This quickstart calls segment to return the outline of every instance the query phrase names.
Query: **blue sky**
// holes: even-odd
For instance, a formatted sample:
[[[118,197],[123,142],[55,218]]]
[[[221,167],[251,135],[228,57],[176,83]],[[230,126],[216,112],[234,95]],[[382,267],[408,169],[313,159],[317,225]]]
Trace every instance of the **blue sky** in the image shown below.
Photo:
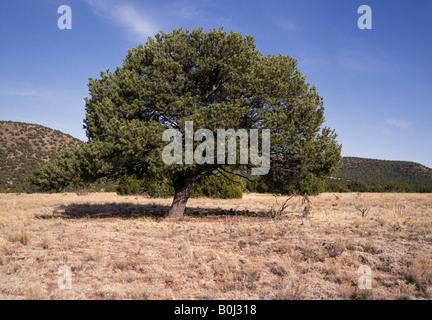
[[[85,114],[83,97],[88,96],[88,77],[98,78],[101,71],[119,66],[130,48],[136,47],[161,30],[169,32],[176,28],[191,29],[201,27],[206,31],[223,26],[226,31],[235,31],[254,36],[258,50],[266,54],[286,54],[298,59],[300,70],[324,98],[326,125],[337,130],[343,156],[355,156],[379,159],[415,161],[432,168],[432,0],[388,0],[362,1],[352,0],[218,1],[214,0],[192,1],[74,0],[5,0],[0,2],[0,119],[41,124],[70,134],[82,140],[87,140],[82,125]],[[60,5],[69,5],[72,10],[72,30],[60,30],[56,24],[60,16],[57,12]],[[369,5],[372,10],[372,30],[360,30],[356,24],[361,14],[356,12],[360,5]]]

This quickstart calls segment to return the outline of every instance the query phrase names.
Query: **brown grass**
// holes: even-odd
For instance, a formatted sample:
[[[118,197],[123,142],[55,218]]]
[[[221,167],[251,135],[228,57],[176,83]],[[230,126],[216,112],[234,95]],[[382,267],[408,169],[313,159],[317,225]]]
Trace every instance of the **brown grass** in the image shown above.
[[[176,221],[166,221],[162,218],[172,199],[150,199],[132,196],[121,197],[114,194],[91,194],[84,196],[69,193],[48,195],[44,194],[23,195],[0,194],[0,299],[432,299],[432,195],[424,194],[322,194],[311,198],[310,216],[303,218],[304,205],[301,197],[291,199],[283,215],[278,219],[270,218],[276,200],[272,195],[245,194],[243,200],[190,199],[187,217]],[[362,264],[372,269],[372,290],[360,290],[357,285],[360,274],[356,272]],[[58,283],[60,266],[69,266],[72,272],[72,290],[60,289]],[[369,208],[368,215],[363,217],[358,207]]]

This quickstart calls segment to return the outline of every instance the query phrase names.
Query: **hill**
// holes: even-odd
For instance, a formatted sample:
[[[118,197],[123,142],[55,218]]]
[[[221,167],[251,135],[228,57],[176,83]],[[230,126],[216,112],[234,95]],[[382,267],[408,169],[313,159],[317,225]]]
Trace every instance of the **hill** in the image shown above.
[[[351,181],[358,180],[364,181],[367,185],[380,184],[382,187],[391,181],[399,183],[405,183],[411,186],[414,190],[418,190],[423,187],[428,186],[432,186],[432,169],[417,163],[405,161],[397,161],[370,159],[354,157],[344,157],[342,160],[342,164],[332,181],[334,181],[348,185]]]
[[[0,121],[0,189],[26,188],[26,177],[41,165],[49,160],[58,152],[66,148],[74,145],[78,145],[81,141],[67,134],[40,125],[9,121]]]

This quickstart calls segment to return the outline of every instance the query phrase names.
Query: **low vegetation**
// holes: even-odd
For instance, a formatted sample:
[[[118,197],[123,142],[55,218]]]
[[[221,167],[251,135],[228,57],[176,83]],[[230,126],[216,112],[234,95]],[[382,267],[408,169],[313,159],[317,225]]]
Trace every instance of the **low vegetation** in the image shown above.
[[[285,202],[287,198],[255,193],[244,194],[242,199],[229,199],[191,198],[185,217],[176,221],[168,221],[162,218],[171,204],[171,199],[154,199],[141,196],[120,196],[114,193],[91,193],[80,196],[74,193],[48,194],[0,194],[0,299],[432,299],[432,198],[430,194],[327,193],[309,197],[309,202],[304,201],[304,196],[296,196]],[[372,290],[363,290],[358,287],[360,266],[369,266],[372,272]],[[71,289],[59,288],[62,266],[70,267],[72,276]],[[271,213],[280,205],[286,206],[280,215],[276,216]],[[304,218],[306,204],[310,213]]]

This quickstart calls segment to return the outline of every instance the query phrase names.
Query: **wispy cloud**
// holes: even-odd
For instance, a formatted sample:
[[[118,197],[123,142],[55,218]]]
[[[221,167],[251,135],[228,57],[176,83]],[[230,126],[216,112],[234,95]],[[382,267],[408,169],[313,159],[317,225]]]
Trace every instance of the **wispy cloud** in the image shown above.
[[[142,42],[148,38],[153,36],[160,31],[160,26],[158,22],[151,18],[149,13],[142,9],[137,7],[131,3],[123,1],[91,0],[83,0],[89,5],[95,9],[95,13],[101,16],[109,22],[109,23],[117,25],[123,29],[130,41],[140,41]]]
[[[174,4],[170,4],[170,11],[173,16],[176,16],[187,20],[196,19],[202,16],[201,15],[200,13],[193,2],[185,0],[177,2]]]
[[[328,66],[329,65],[329,61],[327,56],[323,53],[321,49],[317,48],[315,52],[307,52],[303,50],[300,51],[294,55],[294,58],[296,58],[301,68],[306,67],[323,68]]]
[[[27,83],[20,83],[12,85],[4,85],[0,84],[0,95],[5,96],[27,97],[32,98],[42,98],[51,97],[56,98],[65,94],[65,90],[52,89],[41,87],[36,87]]]
[[[390,126],[396,127],[402,129],[406,128],[410,126],[410,123],[405,121],[402,121],[394,119],[389,119],[388,121],[387,119],[387,124],[392,125]]]
[[[0,84],[0,98],[3,97],[16,98],[22,100],[31,101],[37,103],[44,103],[48,104],[57,103],[66,103],[70,105],[82,107],[84,103],[83,97],[83,93],[76,89],[53,88],[35,85],[30,83],[15,83],[6,85]]]
[[[276,24],[281,28],[286,31],[292,32],[297,30],[297,23],[292,20],[284,20],[282,21],[277,21]]]
[[[391,72],[398,66],[392,54],[378,45],[372,43],[372,42],[362,39],[340,39],[341,44],[338,49],[338,52],[336,56],[337,62],[340,67],[354,73],[363,74],[379,74]]]

